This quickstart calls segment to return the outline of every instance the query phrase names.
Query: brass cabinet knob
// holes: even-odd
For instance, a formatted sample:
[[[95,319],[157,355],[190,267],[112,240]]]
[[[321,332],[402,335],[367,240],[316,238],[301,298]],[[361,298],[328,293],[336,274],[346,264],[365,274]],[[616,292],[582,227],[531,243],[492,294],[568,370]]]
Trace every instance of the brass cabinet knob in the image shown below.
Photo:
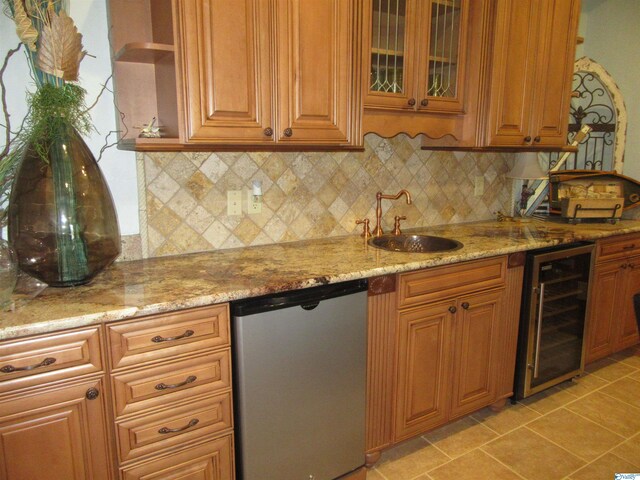
[[[467,302],[462,302],[461,306],[462,306],[463,309],[468,310],[470,306],[471,305]]]
[[[537,136],[533,139],[535,143],[539,143],[541,141],[541,137],[539,136]]]
[[[284,136],[287,137],[291,137],[293,134],[293,132],[291,128],[286,128],[284,131]]]
[[[457,309],[455,306],[450,306],[449,308],[448,306],[448,311],[453,314],[454,313],[456,313]]]
[[[429,102],[428,99],[424,98],[426,99],[422,99],[420,103],[422,107],[427,107]]]
[[[408,105],[410,106],[414,106],[416,103],[416,99],[414,98],[410,98],[408,101]]]
[[[531,136],[527,136],[524,138],[524,142],[526,143],[530,143],[532,139]]]
[[[264,129],[264,135],[268,137],[274,136],[273,135],[273,129],[270,127],[268,127]]]

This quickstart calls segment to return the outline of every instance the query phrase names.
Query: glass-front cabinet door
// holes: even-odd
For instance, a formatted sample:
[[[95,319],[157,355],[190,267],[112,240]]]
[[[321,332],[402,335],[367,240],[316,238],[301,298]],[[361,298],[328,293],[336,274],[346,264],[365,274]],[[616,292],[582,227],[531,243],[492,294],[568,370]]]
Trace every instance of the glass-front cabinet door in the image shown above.
[[[366,9],[365,20],[368,27],[369,50],[367,76],[368,83],[365,107],[422,111],[458,112],[462,110],[462,102],[465,54],[465,46],[468,17],[468,0],[370,0],[370,8]]]

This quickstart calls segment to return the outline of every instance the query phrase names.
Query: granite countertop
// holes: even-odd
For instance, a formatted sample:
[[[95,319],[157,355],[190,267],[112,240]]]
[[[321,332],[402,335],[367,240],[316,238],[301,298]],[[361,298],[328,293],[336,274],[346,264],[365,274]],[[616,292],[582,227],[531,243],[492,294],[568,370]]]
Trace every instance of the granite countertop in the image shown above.
[[[463,248],[452,252],[436,253],[406,253],[390,252],[371,247],[357,235],[242,248],[116,263],[97,276],[90,285],[68,288],[45,288],[36,295],[27,291],[14,294],[14,311],[0,313],[0,339],[12,338],[193,307],[207,305],[276,292],[418,269],[584,240],[589,240],[626,233],[640,232],[640,220],[623,220],[614,225],[607,223],[590,223],[571,225],[559,220],[536,220],[529,223],[487,221],[417,229],[422,233],[453,238],[463,243]]]

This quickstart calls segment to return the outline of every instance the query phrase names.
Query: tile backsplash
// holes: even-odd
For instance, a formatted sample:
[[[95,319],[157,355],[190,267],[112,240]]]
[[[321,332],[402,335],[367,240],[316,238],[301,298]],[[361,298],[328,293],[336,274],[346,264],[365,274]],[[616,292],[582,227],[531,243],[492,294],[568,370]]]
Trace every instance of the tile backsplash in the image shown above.
[[[142,257],[150,257],[352,234],[362,231],[354,220],[368,217],[375,225],[375,195],[377,191],[393,194],[404,188],[412,194],[413,203],[407,206],[404,197],[397,201],[383,200],[383,228],[387,231],[392,228],[394,215],[406,215],[405,228],[490,219],[497,210],[511,211],[511,182],[503,176],[513,163],[513,154],[427,151],[420,149],[421,139],[400,135],[387,140],[369,133],[365,138],[364,152],[182,152],[137,154],[138,168],[142,250]],[[246,194],[254,180],[262,181],[262,213],[246,214]],[[243,190],[243,215],[227,216],[227,194],[228,190]],[[474,197],[475,178],[484,177],[484,194]]]

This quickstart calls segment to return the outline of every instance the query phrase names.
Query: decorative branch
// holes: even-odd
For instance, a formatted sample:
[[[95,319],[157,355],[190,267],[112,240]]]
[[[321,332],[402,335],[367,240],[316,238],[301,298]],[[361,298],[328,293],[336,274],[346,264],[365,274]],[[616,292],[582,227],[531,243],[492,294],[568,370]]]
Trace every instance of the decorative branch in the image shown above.
[[[21,49],[23,43],[19,43],[17,47],[8,51],[1,68],[0,69],[0,95],[3,113],[5,121],[4,122],[4,126],[6,130],[5,135],[5,145],[3,149],[0,153],[0,162],[8,155],[10,149],[11,137],[11,132],[10,115],[8,111],[8,107],[6,101],[6,87],[4,83],[4,74],[10,58]]]

